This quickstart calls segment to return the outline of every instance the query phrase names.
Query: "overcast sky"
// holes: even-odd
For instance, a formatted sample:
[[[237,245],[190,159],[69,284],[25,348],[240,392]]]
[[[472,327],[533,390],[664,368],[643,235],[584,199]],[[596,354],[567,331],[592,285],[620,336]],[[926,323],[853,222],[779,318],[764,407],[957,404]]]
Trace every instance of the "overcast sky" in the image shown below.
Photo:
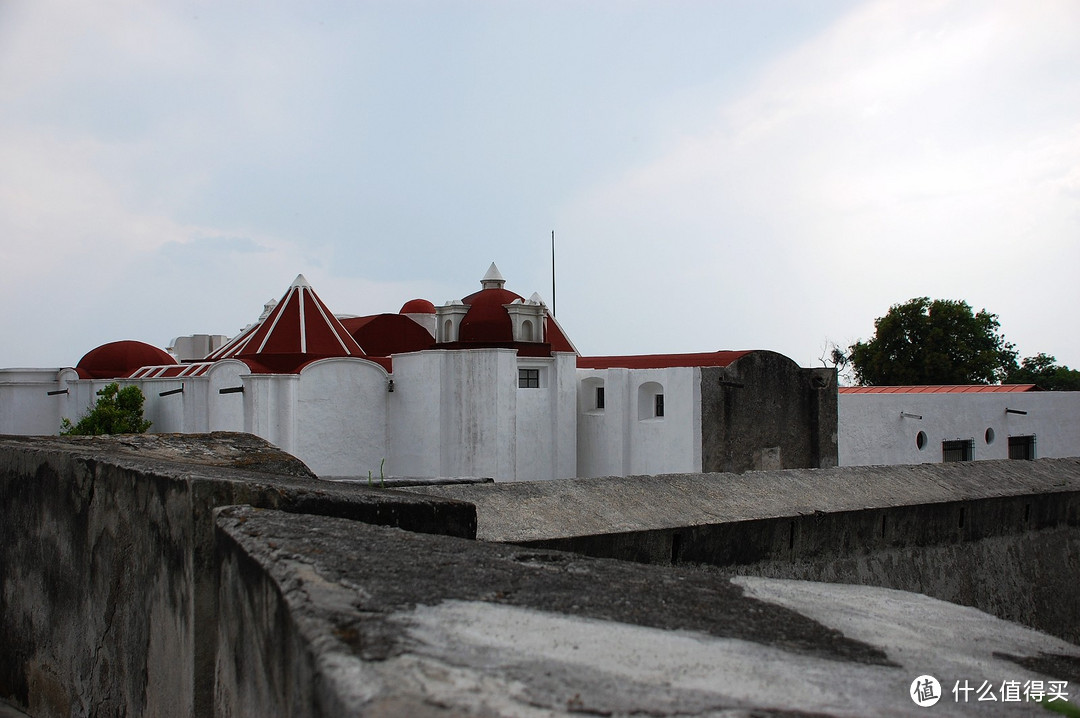
[[[873,334],[873,319],[914,296],[963,300],[999,315],[1002,331],[1024,357],[1042,351],[1080,369],[1080,2],[1027,0],[944,2],[819,0],[673,1],[208,2],[0,0],[0,333],[0,366],[73,366],[87,350],[109,341],[134,338],[165,348],[173,337],[192,333],[235,334],[303,273],[335,313],[360,315],[394,311],[414,296],[442,303],[472,293],[493,260],[518,294],[538,292],[551,304],[550,231],[557,239],[557,316],[581,352],[592,355],[747,349],[776,349],[804,365],[819,365],[827,340],[844,346]]]

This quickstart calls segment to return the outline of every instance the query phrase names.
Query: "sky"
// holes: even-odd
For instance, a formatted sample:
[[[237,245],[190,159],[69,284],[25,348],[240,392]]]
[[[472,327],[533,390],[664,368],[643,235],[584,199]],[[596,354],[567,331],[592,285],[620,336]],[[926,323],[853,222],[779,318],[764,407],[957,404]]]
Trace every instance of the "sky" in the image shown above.
[[[1024,357],[1043,352],[1080,369],[1080,41],[1080,4],[1074,1],[710,0],[256,2],[0,0],[0,303],[0,367],[71,366],[100,343],[130,338],[166,348],[174,337],[197,333],[235,335],[303,273],[335,314],[392,313],[417,296],[440,304],[472,294],[492,261],[516,293],[543,296],[580,352],[589,355],[769,349],[818,367],[830,347],[872,337],[875,318],[914,297],[962,300],[998,315],[1002,333]],[[552,289],[552,231],[555,235],[555,293]]]

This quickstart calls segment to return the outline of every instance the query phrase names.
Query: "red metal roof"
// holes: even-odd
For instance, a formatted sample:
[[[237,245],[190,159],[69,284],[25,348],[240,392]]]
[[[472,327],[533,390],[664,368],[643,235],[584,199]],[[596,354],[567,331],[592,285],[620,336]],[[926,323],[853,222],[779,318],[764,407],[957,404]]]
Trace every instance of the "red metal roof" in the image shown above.
[[[726,367],[741,357],[751,352],[751,350],[743,351],[722,351],[707,353],[659,354],[651,355],[615,356],[589,357],[579,356],[577,360],[578,369],[597,369],[620,368],[640,369],[686,367]]]
[[[1007,385],[934,385],[912,386],[889,386],[839,387],[838,392],[844,394],[934,394],[957,393],[1011,393],[1037,391],[1037,386],[1033,384],[1009,384]]]
[[[176,360],[164,350],[139,341],[127,340],[107,343],[92,350],[82,357],[75,368],[82,378],[102,379],[125,378],[134,371],[146,365],[176,364]]]
[[[436,309],[433,303],[428,300],[419,298],[410,300],[403,305],[399,311],[399,314],[436,314]]]
[[[401,314],[381,314],[372,316],[341,319],[342,325],[364,349],[368,356],[389,357],[394,354],[406,353],[430,349],[436,341],[427,330],[408,317]]]
[[[256,372],[295,373],[303,365],[315,360],[334,357],[367,358],[360,346],[320,299],[303,276],[299,275],[281,300],[263,320],[208,356],[206,360],[215,361],[227,358],[236,358],[244,361]]]
[[[199,362],[190,364],[177,365],[145,366],[140,368],[131,374],[129,378],[182,378],[200,376],[204,375],[213,364],[209,362]]]

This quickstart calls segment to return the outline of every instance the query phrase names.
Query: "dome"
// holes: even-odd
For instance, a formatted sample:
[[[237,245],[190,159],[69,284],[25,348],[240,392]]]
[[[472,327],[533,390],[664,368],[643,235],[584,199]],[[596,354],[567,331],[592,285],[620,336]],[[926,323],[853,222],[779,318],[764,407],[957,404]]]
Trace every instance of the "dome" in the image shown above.
[[[504,305],[511,304],[516,300],[523,301],[522,297],[511,291],[501,288],[485,288],[463,299],[461,303],[470,306],[460,325],[459,340],[463,342],[514,342],[513,323]]]
[[[125,340],[104,344],[92,350],[82,357],[76,368],[81,375],[94,379],[125,378],[140,367],[149,366],[174,365],[178,362],[164,350],[142,342],[131,340]]]
[[[436,310],[435,305],[431,302],[425,299],[416,298],[406,302],[400,309],[399,314],[435,314]]]

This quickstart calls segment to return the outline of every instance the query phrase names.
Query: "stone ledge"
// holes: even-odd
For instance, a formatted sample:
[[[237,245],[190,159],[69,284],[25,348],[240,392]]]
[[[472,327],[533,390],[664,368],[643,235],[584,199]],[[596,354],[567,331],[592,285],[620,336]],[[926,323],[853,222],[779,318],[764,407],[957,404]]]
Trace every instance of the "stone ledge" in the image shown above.
[[[222,568],[221,648],[217,666],[219,715],[252,716],[285,706],[306,706],[306,715],[479,715],[494,716],[591,714],[712,715],[806,714],[833,716],[906,715],[919,711],[907,694],[913,679],[924,672],[937,676],[947,692],[955,680],[1050,679],[1080,682],[1080,647],[974,610],[901,591],[748,577],[731,579],[692,568],[641,565],[513,546],[462,541],[312,516],[295,517],[273,511],[231,506],[218,512],[217,526]],[[988,715],[986,703],[954,704],[951,695],[939,714]],[[1046,715],[1036,704],[1006,705],[1009,715]]]

